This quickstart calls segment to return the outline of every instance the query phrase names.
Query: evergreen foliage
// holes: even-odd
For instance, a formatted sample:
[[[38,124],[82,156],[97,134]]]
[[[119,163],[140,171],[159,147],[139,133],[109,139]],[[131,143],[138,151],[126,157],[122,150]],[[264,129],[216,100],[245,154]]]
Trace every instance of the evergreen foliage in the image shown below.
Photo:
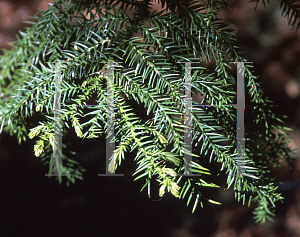
[[[236,107],[200,107],[201,104],[214,105],[234,103],[236,79],[229,61],[246,62],[236,44],[232,28],[221,19],[217,19],[217,13],[228,6],[227,0],[157,0],[165,10],[159,12],[150,10],[152,1],[123,0],[107,1],[97,0],[79,1],[73,0],[67,1],[57,0],[45,11],[40,11],[41,15],[33,17],[32,26],[21,32],[16,42],[12,43],[13,49],[8,51],[0,58],[0,90],[3,95],[1,102],[1,129],[17,137],[19,143],[29,138],[37,138],[34,150],[36,156],[49,165],[49,173],[53,173],[53,152],[55,146],[53,113],[55,62],[61,61],[63,79],[62,86],[62,105],[63,138],[73,127],[79,139],[90,139],[105,135],[107,128],[107,109],[105,105],[107,97],[105,68],[108,61],[118,62],[114,71],[116,166],[110,166],[110,170],[116,170],[128,153],[138,151],[135,160],[138,166],[135,173],[136,179],[144,178],[149,191],[152,179],[156,178],[161,187],[157,191],[161,197],[168,191],[175,196],[187,200],[187,204],[192,204],[192,212],[204,200],[217,204],[219,203],[203,195],[205,187],[220,187],[208,181],[209,170],[202,165],[204,159],[221,164],[220,172],[227,175],[227,188],[233,187],[236,199],[250,205],[251,201],[257,204],[254,212],[256,221],[263,223],[274,216],[275,202],[283,199],[277,188],[269,164],[278,167],[283,160],[288,166],[291,160],[283,121],[272,112],[273,103],[265,97],[250,64],[245,64],[246,93],[250,100],[245,109],[251,111],[246,125],[246,158],[242,164],[238,164],[236,149]],[[201,152],[193,152],[192,172],[201,176],[175,176],[184,172],[184,161],[183,120],[185,111],[184,104],[184,64],[179,62],[200,62],[192,65],[192,93],[201,92],[205,97],[201,103],[192,102],[193,145]],[[63,170],[69,182],[75,182],[76,177],[80,179],[84,170],[68,153],[67,145],[63,145]],[[283,13],[287,15],[292,26],[299,29],[299,7],[287,0],[281,2]],[[134,113],[130,101],[134,101],[147,109],[147,119],[143,118]],[[40,122],[38,126],[32,128],[27,122],[29,117],[38,117]],[[81,105],[87,105],[95,94],[98,107],[87,109]],[[213,67],[207,69],[204,62],[211,62]],[[127,15],[128,9],[134,9],[134,13]]]

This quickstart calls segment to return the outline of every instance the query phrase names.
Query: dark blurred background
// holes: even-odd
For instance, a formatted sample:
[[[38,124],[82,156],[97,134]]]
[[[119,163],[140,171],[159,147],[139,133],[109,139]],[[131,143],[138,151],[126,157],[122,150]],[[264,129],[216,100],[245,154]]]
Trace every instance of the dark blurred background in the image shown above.
[[[68,187],[61,185],[53,178],[44,177],[48,170],[33,153],[34,142],[30,141],[19,146],[16,139],[5,134],[0,134],[0,236],[125,236],[216,237],[300,237],[300,174],[299,147],[300,139],[299,126],[300,108],[299,104],[300,74],[300,44],[299,33],[295,34],[289,26],[287,20],[282,17],[278,2],[270,3],[266,7],[260,6],[254,11],[255,4],[242,0],[230,1],[231,9],[222,11],[219,16],[224,18],[236,28],[239,45],[245,48],[245,57],[252,62],[266,93],[278,106],[276,113],[289,115],[286,124],[294,129],[288,134],[291,139],[289,146],[295,150],[293,156],[296,160],[292,170],[280,169],[279,178],[284,183],[279,187],[285,198],[284,204],[277,203],[275,222],[268,222],[263,225],[255,225],[252,214],[254,206],[248,207],[235,202],[232,190],[207,191],[211,196],[225,204],[221,206],[207,204],[192,215],[191,208],[185,207],[185,201],[179,200],[167,195],[160,201],[153,201],[148,198],[146,190],[140,193],[143,181],[133,181],[134,165],[132,161],[133,156],[129,157],[118,173],[124,173],[125,177],[98,177],[98,173],[105,173],[105,148],[103,139],[92,141],[74,141],[74,148],[78,153],[77,158],[87,171],[84,175],[84,180]],[[38,8],[45,10],[50,1],[38,0],[14,0],[9,1],[0,1],[0,48],[11,49],[6,43],[16,40],[15,34],[26,26],[23,21],[37,12]],[[218,184],[224,187],[219,178]]]

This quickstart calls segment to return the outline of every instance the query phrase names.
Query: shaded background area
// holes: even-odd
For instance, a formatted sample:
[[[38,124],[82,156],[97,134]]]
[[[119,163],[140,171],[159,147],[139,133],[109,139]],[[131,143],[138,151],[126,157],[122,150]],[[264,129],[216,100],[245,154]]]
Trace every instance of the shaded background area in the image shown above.
[[[33,141],[18,146],[16,139],[5,134],[0,134],[0,230],[1,236],[152,236],[187,237],[209,236],[214,237],[257,237],[261,236],[284,237],[300,236],[300,164],[299,157],[300,133],[300,106],[299,101],[300,65],[300,43],[299,32],[296,36],[280,13],[279,3],[275,2],[264,7],[260,6],[254,11],[255,4],[244,0],[230,1],[231,10],[222,11],[220,15],[236,28],[239,45],[245,47],[245,57],[252,61],[256,71],[264,85],[265,93],[279,105],[275,112],[288,115],[287,124],[295,130],[289,134],[291,140],[290,147],[296,149],[294,156],[296,160],[292,170],[281,169],[279,173],[280,180],[284,181],[280,188],[286,201],[282,204],[278,203],[276,209],[277,216],[275,222],[269,222],[261,226],[254,224],[252,213],[254,206],[249,208],[235,202],[232,190],[208,191],[217,200],[224,202],[223,207],[206,203],[203,209],[199,209],[195,214],[191,214],[191,208],[186,208],[185,201],[178,200],[168,195],[161,200],[155,202],[148,198],[146,191],[139,192],[144,180],[133,182],[131,175],[134,169],[132,159],[128,159],[117,173],[124,173],[125,177],[98,177],[98,173],[105,173],[105,141],[100,139],[92,141],[74,140],[73,148],[78,152],[78,159],[87,171],[84,175],[84,179],[69,187],[60,184],[52,178],[44,177],[48,170],[33,154]],[[35,13],[37,8],[46,9],[48,1],[41,0],[21,1],[0,1],[0,48],[9,48],[6,42],[14,41],[17,30],[24,30],[25,26],[22,22]]]

